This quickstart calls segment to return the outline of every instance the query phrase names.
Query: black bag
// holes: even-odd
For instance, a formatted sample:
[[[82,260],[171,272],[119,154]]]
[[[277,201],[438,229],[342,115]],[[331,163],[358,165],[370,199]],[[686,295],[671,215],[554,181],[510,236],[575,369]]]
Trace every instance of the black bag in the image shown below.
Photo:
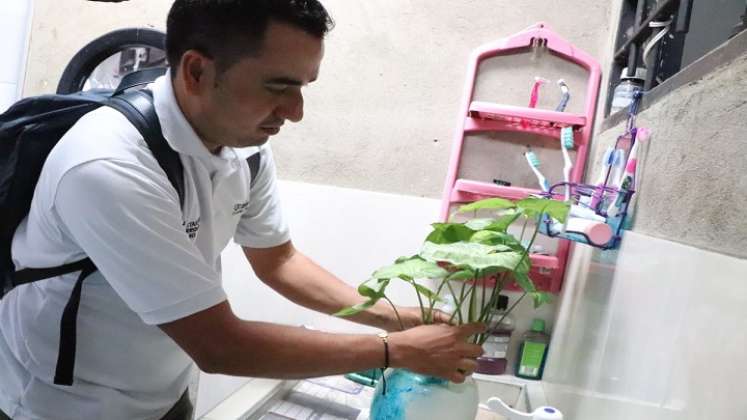
[[[165,68],[154,68],[133,73],[125,77],[116,91],[104,90],[95,90],[67,95],[47,95],[23,99],[15,104],[0,117],[0,298],[16,286],[75,272],[80,272],[70,298],[63,312],[60,328],[60,343],[54,383],[60,385],[72,385],[76,342],[76,322],[83,280],[97,269],[95,265],[89,258],[59,267],[27,269],[16,271],[11,256],[11,243],[16,229],[29,212],[34,191],[45,160],[52,149],[68,130],[85,114],[102,106],[109,106],[123,113],[143,136],[151,151],[178,193],[182,208],[184,203],[184,188],[183,167],[178,153],[172,150],[162,135],[161,128],[153,104],[152,92],[144,89],[130,90],[131,88],[149,83],[165,73]],[[253,181],[259,168],[260,154],[256,153],[248,159]]]

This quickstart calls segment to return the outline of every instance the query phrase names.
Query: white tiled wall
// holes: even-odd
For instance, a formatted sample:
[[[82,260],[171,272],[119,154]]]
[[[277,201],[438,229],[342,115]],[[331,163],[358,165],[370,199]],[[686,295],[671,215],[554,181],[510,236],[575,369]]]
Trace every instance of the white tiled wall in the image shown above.
[[[747,337],[747,261],[718,254],[627,231],[620,251],[593,251],[587,247],[577,247],[561,301],[545,377],[548,400],[573,420],[619,419],[652,420],[674,419],[681,420],[743,420],[747,418],[747,400],[744,396],[747,367],[744,363]]]

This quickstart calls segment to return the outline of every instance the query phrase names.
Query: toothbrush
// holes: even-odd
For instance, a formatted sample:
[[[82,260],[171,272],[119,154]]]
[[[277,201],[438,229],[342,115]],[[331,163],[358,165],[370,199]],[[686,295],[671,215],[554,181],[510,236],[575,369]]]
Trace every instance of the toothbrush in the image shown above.
[[[625,152],[623,149],[615,149],[611,157],[611,163],[607,180],[607,184],[615,186],[621,185],[623,175],[626,167]],[[599,208],[604,209],[608,208],[610,201],[614,196],[613,194],[609,194],[605,191],[602,191],[602,195],[600,198]]]
[[[621,183],[623,174],[626,166],[624,150],[622,149],[616,149],[614,152],[612,162],[612,166],[609,179],[614,185],[618,185]]]
[[[631,148],[628,159],[626,164],[624,173],[617,186],[618,192],[614,200],[607,210],[607,217],[615,217],[622,211],[623,207],[626,203],[628,196],[627,192],[631,190],[634,186],[637,166],[637,156],[640,142],[648,140],[650,133],[648,129],[644,128],[639,128],[636,137],[637,139]]]
[[[595,191],[592,196],[587,198],[586,201],[580,204],[588,204],[591,209],[596,209],[604,193],[604,188],[607,183],[610,168],[613,162],[615,148],[609,145],[602,158],[602,166],[597,180],[595,184]]]
[[[550,82],[546,79],[538,76],[535,77],[535,82],[532,89],[529,104],[529,108],[535,108],[539,99],[539,90],[541,85]]]
[[[563,174],[566,185],[565,192],[565,201],[570,202],[570,192],[571,188],[570,181],[570,175],[573,165],[568,150],[574,148],[574,141],[573,128],[569,126],[561,128],[561,135],[560,140],[564,161]]]
[[[560,102],[556,108],[556,112],[564,112],[567,106],[570,99],[570,92],[569,88],[563,79],[561,79],[557,82],[560,87],[561,91],[561,98]]]
[[[527,146],[527,152],[524,153],[525,156],[529,165],[536,176],[541,189],[545,192],[549,192],[549,184],[547,180],[544,176],[539,169],[540,161],[536,154],[533,152],[529,146]]]

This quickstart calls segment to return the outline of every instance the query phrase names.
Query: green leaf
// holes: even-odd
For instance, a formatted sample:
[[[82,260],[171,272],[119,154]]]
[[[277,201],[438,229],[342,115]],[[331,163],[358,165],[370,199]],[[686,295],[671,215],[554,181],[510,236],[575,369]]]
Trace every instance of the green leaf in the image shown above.
[[[529,294],[532,298],[534,302],[534,307],[535,309],[539,308],[543,304],[552,302],[552,297],[553,296],[548,293],[544,292],[533,292]]]
[[[460,267],[468,267],[472,270],[483,270],[491,267],[504,268],[509,270],[513,270],[519,262],[522,254],[514,251],[504,251],[507,247],[503,245],[488,245],[472,242],[464,242],[448,244],[437,244],[426,242],[420,252],[420,256],[428,261],[435,262],[447,262]]]
[[[537,291],[536,287],[533,282],[525,272],[515,271],[513,274],[517,284],[526,292],[531,294]]]
[[[464,269],[450,274],[447,278],[450,281],[460,281],[471,280],[475,278],[475,272],[468,269]]]
[[[523,259],[519,265],[514,269],[515,272],[519,272],[524,274],[528,274],[531,268],[531,261],[528,255],[527,257]]]
[[[372,274],[375,279],[386,279],[397,278],[406,279],[429,278],[442,278],[449,274],[448,271],[433,262],[425,261],[418,256],[408,260],[404,260],[395,264],[383,267]]]
[[[566,220],[570,208],[568,203],[550,199],[544,198],[529,197],[521,200],[516,203],[517,207],[523,211],[527,216],[535,218],[546,212],[551,217],[562,223]]]
[[[491,218],[475,218],[477,219],[472,219],[463,224],[474,231],[478,231],[486,229],[497,221],[497,219]]]
[[[513,236],[507,233],[488,230],[484,230],[475,233],[470,239],[470,242],[475,242],[493,246],[504,245],[518,252],[522,252],[524,249],[520,242]]]
[[[341,317],[345,317],[355,315],[368,309],[376,304],[376,300],[371,300],[349,307],[343,309],[332,315],[334,316]]]
[[[372,278],[361,284],[358,288],[358,293],[363,296],[375,301],[377,301],[385,296],[385,290],[391,280],[388,278],[381,279],[377,278]]]
[[[460,207],[458,210],[459,213],[471,212],[479,210],[492,209],[499,209],[514,208],[516,207],[515,203],[509,200],[498,198],[490,198],[477,201]]]
[[[425,296],[430,300],[441,301],[441,299],[435,292],[424,286],[419,284],[416,281],[412,280],[414,281],[409,281],[421,295]]]
[[[492,224],[484,229],[501,232],[506,232],[509,226],[515,222],[523,213],[522,211],[513,211],[505,214],[500,217]]]
[[[395,264],[398,263],[399,263],[416,258],[419,258],[418,254],[411,256],[402,256],[398,258],[395,260]]]
[[[434,229],[426,239],[426,241],[438,244],[454,243],[461,241],[467,241],[473,235],[475,231],[461,223],[435,223],[431,225]]]
[[[505,243],[506,241],[505,234],[498,232],[487,230],[477,231],[470,239],[470,242],[478,243],[494,247],[496,252],[502,252],[512,250],[510,246]]]
[[[521,210],[509,209],[508,211],[504,212],[497,218],[483,218],[473,219],[465,223],[466,226],[476,231],[487,230],[498,232],[506,232],[509,226],[515,222],[523,213]]]

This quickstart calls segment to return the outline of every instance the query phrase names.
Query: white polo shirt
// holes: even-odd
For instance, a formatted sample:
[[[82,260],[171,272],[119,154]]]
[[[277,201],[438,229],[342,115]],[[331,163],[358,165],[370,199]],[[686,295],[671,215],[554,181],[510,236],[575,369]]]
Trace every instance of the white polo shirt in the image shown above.
[[[121,113],[105,106],[84,116],[63,138],[48,157],[35,192],[30,213],[15,234],[11,251],[17,268],[60,266],[90,256],[100,270],[84,281],[77,324],[77,347],[74,383],[71,387],[53,385],[58,350],[60,318],[79,273],[75,273],[18,287],[0,301],[0,409],[15,419],[75,420],[86,419],[131,420],[158,419],[168,411],[187,386],[194,362],[156,325],[176,320],[220,303],[226,299],[221,283],[220,254],[232,236],[238,244],[257,248],[276,246],[289,240],[289,233],[279,205],[274,164],[269,146],[260,147],[262,158],[258,177],[250,191],[251,174],[245,158],[258,150],[223,148],[219,156],[209,153],[178,108],[168,74],[152,84],[156,110],[167,142],[182,156],[185,184],[184,209],[179,208],[179,197],[138,132]]]

